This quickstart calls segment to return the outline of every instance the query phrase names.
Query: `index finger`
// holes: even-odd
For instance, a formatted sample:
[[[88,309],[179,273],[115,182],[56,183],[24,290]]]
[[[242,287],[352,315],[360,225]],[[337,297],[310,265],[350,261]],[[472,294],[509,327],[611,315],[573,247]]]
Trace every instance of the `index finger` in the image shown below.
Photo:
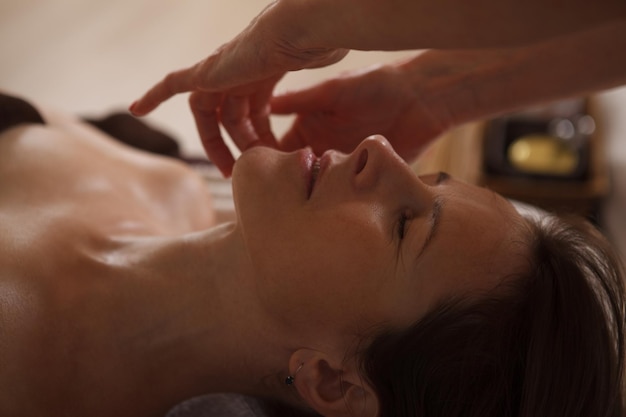
[[[176,71],[169,74],[151,88],[138,100],[133,103],[129,109],[132,114],[136,116],[143,116],[155,109],[160,104],[175,95],[179,93],[191,91],[195,89],[194,74],[195,67],[196,66]]]

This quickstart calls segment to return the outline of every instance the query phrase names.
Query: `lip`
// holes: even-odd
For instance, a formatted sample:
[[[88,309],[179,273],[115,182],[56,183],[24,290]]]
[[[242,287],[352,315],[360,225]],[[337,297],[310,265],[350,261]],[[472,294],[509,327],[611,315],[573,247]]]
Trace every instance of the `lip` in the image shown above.
[[[302,176],[305,187],[307,199],[309,199],[312,191],[312,169],[314,164],[317,159],[313,151],[309,148],[304,148],[299,153],[299,159],[300,165],[302,169]]]
[[[320,165],[316,176],[313,180],[312,167],[313,169],[313,163],[311,165],[311,171],[310,184],[308,198],[310,199],[320,183],[320,179],[321,179],[326,169],[329,165],[331,161],[330,155],[330,151],[326,151],[320,158],[316,158],[313,162],[318,161],[316,162]]]
[[[321,176],[330,162],[329,150],[326,152],[318,159],[310,148],[304,148],[299,154],[299,158],[302,169],[302,175],[305,186],[307,200],[311,198],[316,187],[319,184]],[[319,168],[314,178],[313,170],[315,163],[319,164]]]

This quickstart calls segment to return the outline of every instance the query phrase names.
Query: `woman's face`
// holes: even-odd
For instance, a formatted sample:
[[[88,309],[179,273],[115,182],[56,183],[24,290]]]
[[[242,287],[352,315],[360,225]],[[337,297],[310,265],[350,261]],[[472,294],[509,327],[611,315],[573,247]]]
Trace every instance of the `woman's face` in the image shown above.
[[[508,202],[490,191],[460,182],[441,174],[418,177],[381,136],[365,139],[350,155],[328,152],[318,159],[307,149],[288,154],[261,147],[254,148],[244,153],[236,164],[233,176],[234,193],[240,230],[256,274],[257,292],[263,308],[288,326],[347,330],[357,324],[368,326],[382,323],[402,327],[414,322],[444,297],[492,289],[504,275],[513,271],[523,251],[520,216]]]

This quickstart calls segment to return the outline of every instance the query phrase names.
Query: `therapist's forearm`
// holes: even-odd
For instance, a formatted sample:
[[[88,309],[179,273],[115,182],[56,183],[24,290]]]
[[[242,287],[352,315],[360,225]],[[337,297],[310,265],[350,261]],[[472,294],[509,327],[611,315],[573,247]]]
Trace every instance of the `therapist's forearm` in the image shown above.
[[[296,43],[302,38],[305,47],[325,47],[365,50],[390,50],[444,48],[473,48],[518,46],[560,35],[586,29],[616,19],[626,19],[626,0],[523,0],[293,0],[279,0],[275,6],[275,12],[282,16],[278,20],[290,21],[290,35]]]
[[[447,125],[452,126],[475,120],[483,119],[529,106],[564,98],[585,95],[601,90],[626,84],[626,21],[524,47],[503,49],[429,51],[430,56],[418,57],[402,64],[401,67],[412,81],[416,95]]]

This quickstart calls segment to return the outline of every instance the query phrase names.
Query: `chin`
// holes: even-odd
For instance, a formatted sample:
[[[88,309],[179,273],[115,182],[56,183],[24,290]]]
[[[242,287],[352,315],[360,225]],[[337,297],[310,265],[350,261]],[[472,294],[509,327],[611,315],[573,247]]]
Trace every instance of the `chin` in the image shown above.
[[[238,222],[242,228],[249,232],[254,230],[255,235],[258,228],[270,227],[280,220],[282,211],[290,209],[290,197],[293,193],[289,184],[290,176],[285,170],[284,158],[285,154],[266,147],[255,147],[243,153],[236,162],[233,169],[232,182],[234,204]]]
[[[236,206],[241,197],[248,199],[251,193],[254,195],[267,188],[263,183],[270,183],[276,171],[276,156],[277,152],[265,147],[255,147],[241,154],[235,163],[232,174],[232,181],[233,193]]]
[[[290,205],[297,202],[306,196],[306,186],[304,181],[299,153],[286,153],[268,147],[258,146],[245,151],[234,164],[232,179],[233,192],[236,207],[245,201],[249,204],[255,205],[266,200],[277,208],[283,205]]]

